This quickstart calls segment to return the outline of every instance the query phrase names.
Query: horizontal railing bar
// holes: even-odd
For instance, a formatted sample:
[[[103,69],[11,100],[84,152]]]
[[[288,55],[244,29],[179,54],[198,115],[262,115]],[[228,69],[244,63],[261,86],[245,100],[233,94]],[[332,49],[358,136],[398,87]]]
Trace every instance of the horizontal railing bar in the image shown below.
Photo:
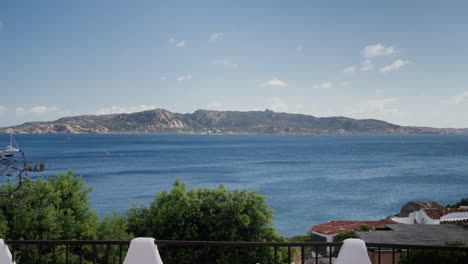
[[[200,241],[178,240],[155,240],[156,245],[187,246],[195,246],[232,247],[289,247],[287,246],[296,247],[318,247],[331,246],[333,247],[342,245],[342,243],[336,242],[244,242],[222,241]],[[5,240],[4,242],[9,245],[129,245],[131,241],[125,240]],[[400,249],[404,250],[411,249],[428,249],[468,251],[468,247],[445,246],[423,245],[397,244],[377,243],[366,243],[366,246],[371,249],[373,248],[392,249]]]
[[[4,240],[5,244],[10,245],[129,245],[131,241],[123,240]]]
[[[429,249],[449,250],[453,250],[468,251],[468,247],[447,246],[426,245],[398,244],[375,243],[374,243],[366,243],[367,248],[377,247],[381,247],[383,249],[387,248],[390,249],[419,249],[426,249],[431,250]]]

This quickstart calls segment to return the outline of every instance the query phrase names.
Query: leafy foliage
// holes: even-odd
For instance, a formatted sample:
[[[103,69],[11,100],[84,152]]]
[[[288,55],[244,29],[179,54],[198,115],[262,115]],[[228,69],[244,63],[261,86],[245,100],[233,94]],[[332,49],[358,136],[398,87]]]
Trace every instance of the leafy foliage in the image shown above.
[[[15,192],[15,203],[11,203],[9,197],[0,197],[0,234],[2,238],[14,240],[84,240],[107,239],[129,239],[130,235],[126,231],[126,221],[124,217],[113,215],[107,216],[100,223],[96,213],[92,210],[88,196],[91,188],[87,187],[82,179],[73,177],[72,170],[53,177],[33,181],[29,178],[25,178],[21,188]],[[47,263],[52,260],[54,255],[50,248],[30,248],[26,251],[18,254],[18,263],[39,263],[38,255],[41,255],[41,263]],[[55,251],[55,258],[60,260],[65,253],[65,247],[58,247]],[[17,187],[11,182],[0,187],[0,190],[7,192]],[[87,263],[86,258],[92,255],[92,249],[84,248],[82,252],[85,258],[83,263]],[[104,255],[103,249],[97,251],[98,259]],[[77,251],[72,251],[69,259],[73,259],[73,254]]]
[[[24,152],[20,150],[18,154],[20,156],[7,157],[3,155],[0,155],[0,184],[10,184],[15,188],[0,188],[0,197],[7,197],[12,203],[16,203],[16,198],[15,194],[21,187],[23,183],[25,178],[27,178],[29,173],[34,173],[43,171],[46,166],[42,163],[38,163],[32,164],[28,161]],[[12,182],[16,183],[13,186]]]
[[[455,204],[451,205],[447,205],[447,207],[452,208],[459,208],[461,206],[468,206],[468,198],[462,198],[460,201]]]
[[[171,191],[162,191],[158,193],[149,207],[142,206],[133,208],[128,212],[129,222],[129,231],[138,236],[148,236],[160,239],[176,240],[231,241],[281,241],[282,239],[276,232],[272,225],[273,212],[266,204],[265,198],[252,191],[243,190],[231,192],[221,184],[218,188],[211,189],[202,187],[197,189],[187,190],[186,185],[176,180]],[[209,255],[214,259],[222,260],[221,255],[227,258],[235,252],[221,252],[215,249],[208,251],[201,249],[194,253],[187,253],[186,261],[196,255],[201,257]],[[241,253],[249,255],[251,259],[257,259],[260,252],[252,250]],[[273,254],[272,249],[266,249],[261,253],[267,257]],[[177,258],[182,256],[179,252]]]

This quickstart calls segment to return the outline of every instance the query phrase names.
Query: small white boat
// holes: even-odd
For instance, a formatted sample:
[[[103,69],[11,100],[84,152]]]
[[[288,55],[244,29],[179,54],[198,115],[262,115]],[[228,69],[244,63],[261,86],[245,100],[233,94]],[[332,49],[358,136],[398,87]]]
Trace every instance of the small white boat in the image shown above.
[[[18,146],[15,139],[14,140],[13,133],[11,133],[10,138],[10,145],[8,145],[5,149],[1,150],[0,151],[0,155],[1,153],[2,157],[11,157],[15,153],[21,152],[21,151]]]

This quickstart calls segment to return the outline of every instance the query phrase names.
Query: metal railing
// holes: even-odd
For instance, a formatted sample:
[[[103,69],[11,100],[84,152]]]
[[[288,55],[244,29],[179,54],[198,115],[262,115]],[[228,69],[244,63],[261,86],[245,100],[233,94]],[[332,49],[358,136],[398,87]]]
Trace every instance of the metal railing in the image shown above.
[[[318,242],[294,243],[284,242],[236,242],[214,241],[190,241],[156,240],[159,251],[165,264],[198,263],[214,264],[219,263],[268,263],[272,264],[287,263],[305,264],[334,263],[335,257],[342,243],[324,243]],[[131,241],[100,241],[92,240],[88,241],[58,240],[5,240],[17,264],[45,264],[49,263],[58,264],[122,264]],[[388,244],[367,243],[367,247],[373,264],[389,264],[432,263],[443,264],[468,263],[468,247],[462,247]]]

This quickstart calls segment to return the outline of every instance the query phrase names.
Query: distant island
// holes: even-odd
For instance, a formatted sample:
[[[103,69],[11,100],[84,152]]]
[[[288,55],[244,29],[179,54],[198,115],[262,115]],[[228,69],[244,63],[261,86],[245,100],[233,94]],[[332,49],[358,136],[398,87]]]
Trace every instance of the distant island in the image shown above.
[[[135,134],[158,133],[193,134],[317,134],[440,134],[459,134],[468,133],[468,128],[461,129],[449,128],[439,128],[408,126],[402,126],[375,119],[355,119],[344,117],[317,117],[301,114],[280,113],[269,110],[261,111],[223,111],[201,110],[186,114],[174,113],[164,109],[156,109],[133,113],[101,115],[86,115],[61,118],[55,121],[47,122],[29,122],[16,126],[0,128],[0,133],[30,133],[34,134],[49,133],[67,133],[74,134],[97,133],[101,134],[122,133]]]

